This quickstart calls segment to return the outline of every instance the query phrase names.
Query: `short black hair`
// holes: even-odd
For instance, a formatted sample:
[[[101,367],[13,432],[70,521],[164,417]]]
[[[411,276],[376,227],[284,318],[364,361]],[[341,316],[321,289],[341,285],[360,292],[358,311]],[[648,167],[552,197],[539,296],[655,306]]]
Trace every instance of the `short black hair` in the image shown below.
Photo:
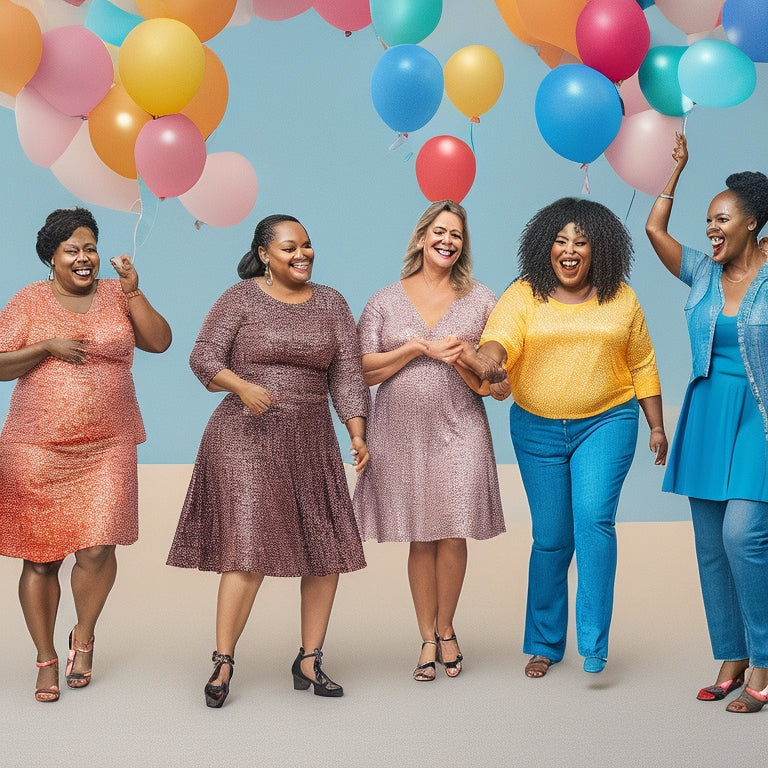
[[[753,216],[757,222],[756,234],[760,232],[768,220],[768,178],[763,172],[749,171],[745,171],[730,174],[725,181],[728,189],[735,193],[741,202],[743,212],[748,216]]]
[[[69,239],[75,230],[81,227],[85,227],[91,230],[97,243],[99,233],[98,226],[92,213],[87,209],[79,207],[64,209],[56,209],[48,215],[43,226],[37,233],[36,249],[38,256],[43,263],[50,268],[53,255],[60,244]]]

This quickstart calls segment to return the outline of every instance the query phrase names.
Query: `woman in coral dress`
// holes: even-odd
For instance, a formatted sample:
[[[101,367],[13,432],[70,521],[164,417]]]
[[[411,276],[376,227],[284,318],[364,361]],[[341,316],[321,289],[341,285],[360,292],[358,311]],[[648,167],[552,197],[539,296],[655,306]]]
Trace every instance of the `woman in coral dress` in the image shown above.
[[[0,554],[24,560],[19,588],[22,610],[37,651],[37,701],[49,702],[58,700],[58,658],[54,642],[55,621],[60,597],[59,570],[65,556],[76,554],[70,581],[78,620],[70,635],[66,678],[69,688],[84,688],[91,680],[94,627],[116,577],[115,546],[135,543],[138,532],[136,445],[146,440],[130,370],[135,346],[149,352],[163,352],[171,343],[171,329],[138,288],[138,276],[127,254],[111,260],[119,280],[99,280],[98,227],[89,210],[77,208],[52,211],[37,236],[37,255],[51,270],[51,280],[33,283],[14,295],[0,314],[0,379],[18,379],[0,438]]]

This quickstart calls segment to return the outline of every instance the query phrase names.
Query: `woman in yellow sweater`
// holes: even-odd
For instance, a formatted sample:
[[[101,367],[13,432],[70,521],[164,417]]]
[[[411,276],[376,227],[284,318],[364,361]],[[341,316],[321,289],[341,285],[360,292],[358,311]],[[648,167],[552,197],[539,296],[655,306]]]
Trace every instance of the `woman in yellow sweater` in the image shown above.
[[[633,290],[626,283],[632,258],[632,239],[620,220],[604,206],[586,199],[563,198],[538,211],[524,228],[519,247],[520,277],[506,290],[488,319],[475,360],[470,352],[466,361],[476,372],[490,360],[506,367],[508,380],[490,387],[497,400],[512,394],[510,431],[532,517],[533,543],[530,557],[524,652],[531,655],[524,674],[533,678],[544,676],[550,665],[563,659],[568,611],[567,572],[575,550],[577,557],[576,631],[585,671],[599,673],[606,665],[616,563],[615,517],[621,488],[634,456],[638,426],[638,401],[650,428],[650,446],[658,466],[665,463],[668,444],[663,425],[660,385],[653,349],[641,307]]]

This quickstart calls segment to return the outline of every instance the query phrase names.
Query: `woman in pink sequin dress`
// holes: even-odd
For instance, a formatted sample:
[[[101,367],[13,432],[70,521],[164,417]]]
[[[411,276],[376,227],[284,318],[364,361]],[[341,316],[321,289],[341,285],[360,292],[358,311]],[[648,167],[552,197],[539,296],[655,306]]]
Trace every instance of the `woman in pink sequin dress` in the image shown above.
[[[58,657],[54,644],[55,621],[60,597],[59,570],[65,556],[76,554],[70,581],[78,620],[70,635],[66,680],[69,688],[82,688],[90,682],[95,625],[116,577],[115,545],[132,545],[138,534],[136,445],[146,440],[130,370],[135,346],[149,352],[163,352],[171,343],[171,329],[138,288],[138,276],[127,254],[111,259],[119,280],[97,279],[100,263],[97,247],[98,227],[90,212],[82,208],[52,211],[37,236],[37,255],[51,270],[51,279],[29,285],[14,295],[0,314],[0,380],[18,379],[0,438],[0,554],[24,559],[18,592],[27,626],[37,649],[37,701],[52,702],[59,698]]]
[[[214,670],[205,688],[206,705],[220,708],[226,699],[234,666],[234,651],[264,576],[301,577],[301,647],[291,669],[295,687],[303,690],[313,685],[316,696],[342,696],[343,688],[329,679],[321,667],[322,649],[340,573],[363,568],[365,563],[328,402],[329,392],[341,421],[346,424],[357,471],[363,470],[369,458],[364,438],[369,396],[362,373],[354,319],[343,297],[332,288],[309,282],[315,253],[304,227],[293,217],[273,214],[257,224],[252,245],[237,269],[243,281],[226,290],[204,320],[190,359],[191,368],[208,390],[229,392],[211,416],[203,437],[167,564],[221,573],[217,607]]]
[[[462,657],[452,623],[463,583],[467,561],[466,537],[485,540],[505,531],[491,434],[481,394],[487,394],[490,388],[461,364],[462,349],[476,344],[497,298],[488,288],[472,279],[470,243],[464,208],[448,200],[431,204],[418,221],[408,246],[401,280],[372,295],[357,324],[367,384],[378,385],[368,432],[372,462],[356,484],[353,503],[363,539],[410,542],[408,575],[423,648],[412,677],[417,681],[435,680],[435,661],[441,661],[449,678],[460,674]]]

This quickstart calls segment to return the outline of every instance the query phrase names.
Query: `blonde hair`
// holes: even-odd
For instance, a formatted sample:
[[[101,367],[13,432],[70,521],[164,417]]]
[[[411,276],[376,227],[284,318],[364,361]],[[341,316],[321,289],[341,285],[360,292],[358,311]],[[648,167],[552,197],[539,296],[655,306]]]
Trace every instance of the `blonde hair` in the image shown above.
[[[423,266],[423,242],[427,231],[440,213],[446,211],[455,214],[462,221],[463,237],[463,243],[461,253],[451,270],[450,282],[452,287],[458,295],[465,295],[470,292],[473,286],[470,235],[468,227],[466,210],[460,205],[450,200],[442,200],[431,203],[420,217],[408,243],[401,271],[401,278],[405,278],[420,271]]]

